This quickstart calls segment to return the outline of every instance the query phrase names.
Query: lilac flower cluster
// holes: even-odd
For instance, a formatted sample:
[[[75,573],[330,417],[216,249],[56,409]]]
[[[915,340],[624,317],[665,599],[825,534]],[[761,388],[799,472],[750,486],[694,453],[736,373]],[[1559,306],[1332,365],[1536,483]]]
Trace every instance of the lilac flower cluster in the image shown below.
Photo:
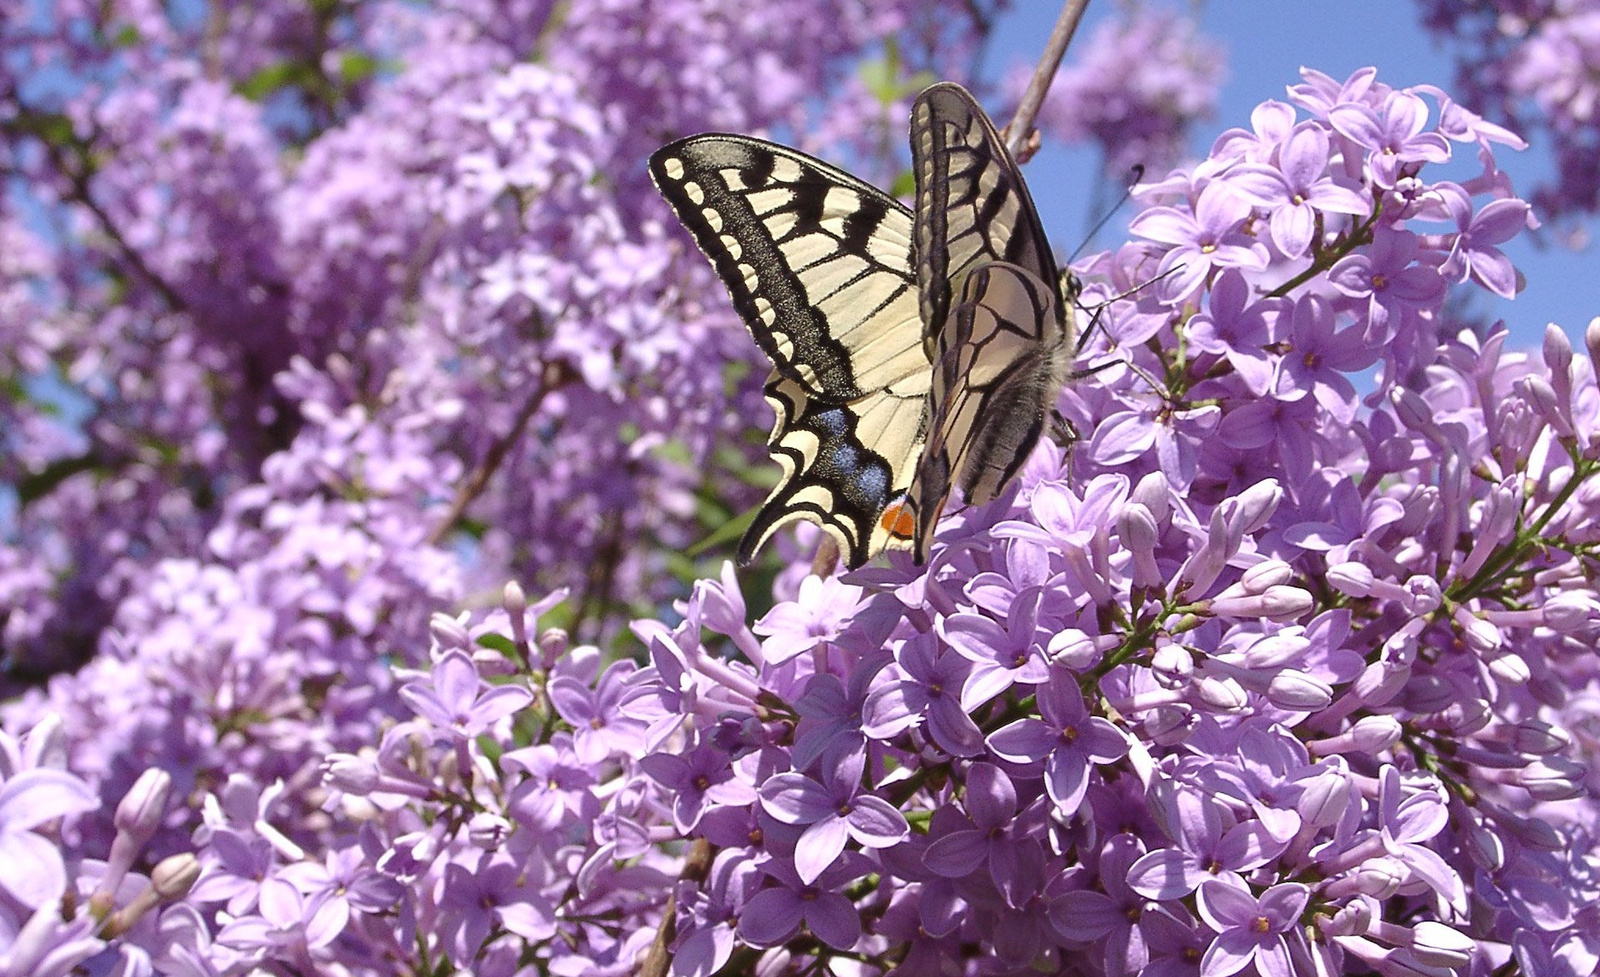
[[[947,515],[927,568],[898,555],[843,579],[787,569],[757,621],[731,568],[696,583],[673,615],[635,620],[620,658],[573,634],[623,597],[647,603],[666,550],[688,539],[701,459],[727,435],[725,374],[751,354],[699,261],[667,234],[636,159],[677,128],[795,123],[784,106],[913,6],[837,4],[819,21],[749,3],[371,5],[332,33],[286,6],[212,48],[144,5],[59,6],[78,26],[22,21],[4,71],[61,56],[115,84],[42,95],[5,80],[32,148],[7,159],[97,232],[58,255],[13,212],[1,221],[0,320],[20,375],[71,387],[1,400],[22,526],[0,549],[6,652],[48,646],[70,625],[102,649],[90,666],[6,705],[0,737],[0,974],[666,974],[847,969],[863,974],[1590,974],[1600,962],[1600,767],[1600,528],[1600,323],[1589,327],[1586,362],[1553,327],[1537,357],[1506,350],[1504,333],[1459,330],[1446,302],[1460,285],[1513,295],[1518,278],[1498,247],[1532,221],[1493,158],[1521,141],[1432,89],[1393,90],[1364,70],[1341,82],[1315,73],[1218,139],[1207,159],[1142,188],[1134,241],[1083,266],[1091,297],[1134,291],[1086,316],[1085,368],[1059,404],[1084,442],[1037,450],[1008,499]],[[539,582],[540,601],[508,585],[498,611],[434,616],[507,571]],[[440,490],[482,476],[481,530],[451,547],[461,497]],[[237,76],[230,85],[164,54],[193,48]],[[770,69],[771,89],[730,84],[730,64]],[[1469,179],[1437,178],[1460,146],[1481,164]],[[79,428],[50,421],[51,408],[89,413]],[[1378,369],[1364,400],[1349,376]]]
[[[87,662],[162,558],[194,556],[226,517],[222,503],[320,418],[353,410],[422,451],[394,465],[460,468],[416,500],[416,522],[473,550],[476,586],[515,576],[550,587],[581,577],[584,633],[613,632],[622,594],[644,606],[684,591],[662,554],[637,540],[680,549],[703,533],[697,506],[713,449],[734,444],[761,402],[755,378],[731,385],[755,355],[731,314],[705,314],[720,293],[696,255],[686,253],[640,162],[665,139],[711,127],[751,131],[806,122],[798,92],[827,89],[868,47],[894,37],[907,74],[939,63],[922,51],[990,16],[990,4],[730,3],[725,0],[584,3],[578,11],[543,0],[362,3],[338,8],[323,22],[296,1],[178,11],[121,1],[101,4],[6,5],[0,12],[0,161],[16,193],[0,203],[4,442],[0,478],[17,495],[0,538],[0,641],[10,675],[34,680]],[[718,502],[740,508],[760,492],[734,480]]]
[[[1190,128],[1213,115],[1226,60],[1216,43],[1200,34],[1195,20],[1175,10],[1158,5],[1136,5],[1118,9],[1115,17],[1103,23],[1075,50],[1077,56],[1055,76],[1037,123],[1042,135],[1071,142],[1092,141],[1101,149],[1104,171],[1119,178],[1136,164],[1157,170],[1174,164],[1183,157]],[[1033,69],[1020,66],[1009,74],[1004,88],[1018,101]]]
[[[1548,147],[1555,161],[1555,176],[1533,188],[1530,199],[1547,219],[1592,214],[1600,209],[1600,165],[1595,164],[1600,141],[1597,119],[1600,97],[1600,7],[1589,0],[1519,0],[1513,3],[1427,1],[1421,4],[1424,26],[1457,51],[1456,93],[1463,103]],[[1574,222],[1557,222],[1574,246],[1587,246],[1589,236]]]

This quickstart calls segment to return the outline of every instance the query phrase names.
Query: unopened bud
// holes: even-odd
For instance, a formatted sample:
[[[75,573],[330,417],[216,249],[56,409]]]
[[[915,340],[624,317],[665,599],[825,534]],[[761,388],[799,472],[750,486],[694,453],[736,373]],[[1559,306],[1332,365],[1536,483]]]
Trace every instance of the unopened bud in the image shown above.
[[[1094,640],[1080,629],[1066,629],[1052,636],[1047,646],[1047,657],[1051,662],[1072,670],[1083,670],[1093,667],[1100,659],[1101,653]]]
[[[138,779],[118,805],[114,817],[114,823],[117,830],[136,838],[141,845],[150,838],[161,824],[170,796],[173,781],[170,774],[160,768],[148,768]]]
[[[1241,577],[1239,584],[1245,592],[1259,594],[1274,586],[1286,584],[1294,577],[1293,567],[1281,560],[1268,559],[1245,570]]]
[[[1549,757],[1535,760],[1519,772],[1518,782],[1534,799],[1542,801],[1554,801],[1572,799],[1584,795],[1582,781],[1588,770],[1585,766],[1564,757]]]
[[[1488,659],[1487,664],[1490,672],[1504,684],[1520,686],[1526,684],[1531,677],[1531,670],[1523,658],[1513,653],[1505,653]]]
[[[1217,711],[1234,712],[1243,709],[1248,700],[1245,691],[1238,682],[1230,678],[1208,676],[1201,679],[1197,684],[1197,689],[1201,699],[1209,707]]]
[[[1326,828],[1338,823],[1347,808],[1353,786],[1347,775],[1341,770],[1336,772],[1332,771],[1313,778],[1303,784],[1301,793],[1295,802],[1295,809],[1307,822],[1318,828]]]
[[[1292,621],[1309,611],[1315,604],[1314,598],[1309,592],[1297,587],[1280,585],[1270,587],[1260,594],[1249,594],[1232,597],[1219,597],[1204,603],[1213,614],[1220,617],[1237,619],[1262,618],[1273,621]]]
[[[1371,592],[1375,579],[1371,569],[1360,563],[1351,561],[1334,565],[1328,568],[1326,578],[1331,585],[1346,595],[1358,598],[1368,596]]]
[[[1339,908],[1332,917],[1318,917],[1319,927],[1324,934],[1331,937],[1358,936],[1367,932],[1372,922],[1372,913],[1370,905],[1367,900],[1357,897]]]
[[[183,852],[165,858],[154,867],[151,874],[152,887],[162,901],[171,902],[184,898],[198,879],[201,871],[201,864],[193,853]]]
[[[1244,667],[1254,670],[1268,670],[1280,668],[1291,662],[1300,660],[1311,644],[1300,628],[1288,628],[1255,641],[1243,654]]]
[[[1409,871],[1402,864],[1388,855],[1364,861],[1356,872],[1358,887],[1361,892],[1381,901],[1392,897],[1409,877]]]
[[[431,634],[441,649],[452,649],[469,650],[475,645],[463,622],[441,612],[435,612],[430,619],[429,626]]]
[[[1399,721],[1389,715],[1370,715],[1361,718],[1353,725],[1350,731],[1356,752],[1375,755],[1392,748],[1400,739],[1403,729]]]
[[[1498,650],[1503,642],[1503,635],[1493,624],[1462,609],[1455,616],[1455,621],[1460,628],[1464,644],[1476,654],[1482,656],[1490,654]]]
[[[1571,633],[1589,625],[1600,612],[1600,608],[1593,599],[1578,593],[1564,593],[1555,595],[1541,607],[1543,624],[1560,633]]]
[[[329,756],[323,764],[324,784],[349,793],[363,796],[375,792],[381,780],[381,774],[375,761],[355,754],[337,753]]]
[[[1254,484],[1236,497],[1238,506],[1229,523],[1245,535],[1256,532],[1273,516],[1283,497],[1283,491],[1276,479],[1265,479]]]
[[[1452,970],[1466,966],[1471,960],[1477,947],[1476,941],[1445,924],[1435,921],[1421,921],[1412,928],[1413,937],[1411,948],[1419,961],[1427,964]]]
[[[1568,409],[1569,405],[1563,403],[1556,391],[1546,379],[1537,375],[1530,375],[1522,378],[1520,382],[1525,395],[1538,414],[1558,437],[1568,439],[1575,437],[1576,432]]]
[[[1158,524],[1169,514],[1171,488],[1165,474],[1160,471],[1152,471],[1138,481],[1130,492],[1130,502],[1144,507]]]
[[[1565,730],[1541,720],[1531,719],[1523,719],[1512,727],[1511,745],[1518,752],[1529,755],[1546,756],[1562,752],[1570,745],[1571,739]]]
[[[1189,679],[1195,672],[1195,653],[1172,641],[1164,641],[1155,647],[1155,655],[1150,657],[1150,675],[1154,676],[1155,682],[1164,689],[1177,689],[1189,683]]]
[[[1291,669],[1284,669],[1273,676],[1266,691],[1266,697],[1275,707],[1295,712],[1315,712],[1325,708],[1332,703],[1332,688],[1306,673]]]
[[[1473,863],[1489,872],[1496,872],[1505,865],[1505,843],[1498,833],[1481,823],[1476,823],[1465,833],[1466,843],[1465,848]]]

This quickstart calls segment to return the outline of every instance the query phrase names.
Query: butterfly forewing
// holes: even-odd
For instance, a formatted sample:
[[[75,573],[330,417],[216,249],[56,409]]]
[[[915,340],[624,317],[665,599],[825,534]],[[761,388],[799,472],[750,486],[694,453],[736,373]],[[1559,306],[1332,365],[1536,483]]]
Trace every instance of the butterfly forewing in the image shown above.
[[[768,446],[784,473],[741,541],[740,560],[747,563],[774,532],[797,519],[815,522],[837,539],[851,568],[886,546],[909,545],[907,533],[893,533],[883,514],[906,491],[922,450],[931,372],[924,345],[916,280],[912,265],[912,213],[888,195],[825,163],[788,148],[748,137],[707,133],[666,145],[651,158],[650,171],[657,185],[712,262],[752,334],[776,368],[763,390],[777,415]]]
[[[705,134],[670,143],[652,156],[649,169],[656,184],[712,262],[754,338],[779,371],[812,394],[844,403],[906,381],[926,387],[927,353],[920,347],[922,332],[916,276],[911,266],[913,220],[909,210],[881,191],[821,161],[777,144],[735,135]]]
[[[1026,269],[1044,281],[1055,283],[1057,275],[1052,253],[1025,182],[990,119],[962,87],[942,82],[923,91],[912,106],[911,145],[917,186],[915,231],[922,316],[931,357],[932,338],[943,324],[967,274],[983,262],[1004,261]]]

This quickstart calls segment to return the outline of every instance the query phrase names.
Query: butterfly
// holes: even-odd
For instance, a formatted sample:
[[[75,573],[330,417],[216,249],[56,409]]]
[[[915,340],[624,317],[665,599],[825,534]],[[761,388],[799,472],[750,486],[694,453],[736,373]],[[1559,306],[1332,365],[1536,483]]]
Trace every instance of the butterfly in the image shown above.
[[[982,505],[1005,491],[1037,442],[1076,354],[1070,310],[1077,283],[1059,272],[1023,177],[988,116],[961,86],[941,82],[921,92],[911,108],[910,141],[916,190],[914,210],[836,167],[788,147],[747,136],[707,133],[672,142],[653,154],[648,165],[655,184],[712,263],[759,347],[774,363],[763,393],[776,412],[768,449],[784,473],[739,544],[740,563],[747,563],[775,532],[795,520],[813,521],[839,542],[847,567],[857,567],[885,548],[911,548],[919,566],[949,496],[958,486],[969,504]]]

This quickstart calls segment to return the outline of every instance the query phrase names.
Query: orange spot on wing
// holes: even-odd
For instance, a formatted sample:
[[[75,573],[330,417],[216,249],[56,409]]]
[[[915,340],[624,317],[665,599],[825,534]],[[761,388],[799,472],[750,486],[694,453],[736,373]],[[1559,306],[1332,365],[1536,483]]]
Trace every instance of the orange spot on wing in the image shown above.
[[[908,541],[914,538],[916,526],[916,518],[909,501],[903,497],[887,506],[880,518],[880,525],[891,538],[903,541]]]

